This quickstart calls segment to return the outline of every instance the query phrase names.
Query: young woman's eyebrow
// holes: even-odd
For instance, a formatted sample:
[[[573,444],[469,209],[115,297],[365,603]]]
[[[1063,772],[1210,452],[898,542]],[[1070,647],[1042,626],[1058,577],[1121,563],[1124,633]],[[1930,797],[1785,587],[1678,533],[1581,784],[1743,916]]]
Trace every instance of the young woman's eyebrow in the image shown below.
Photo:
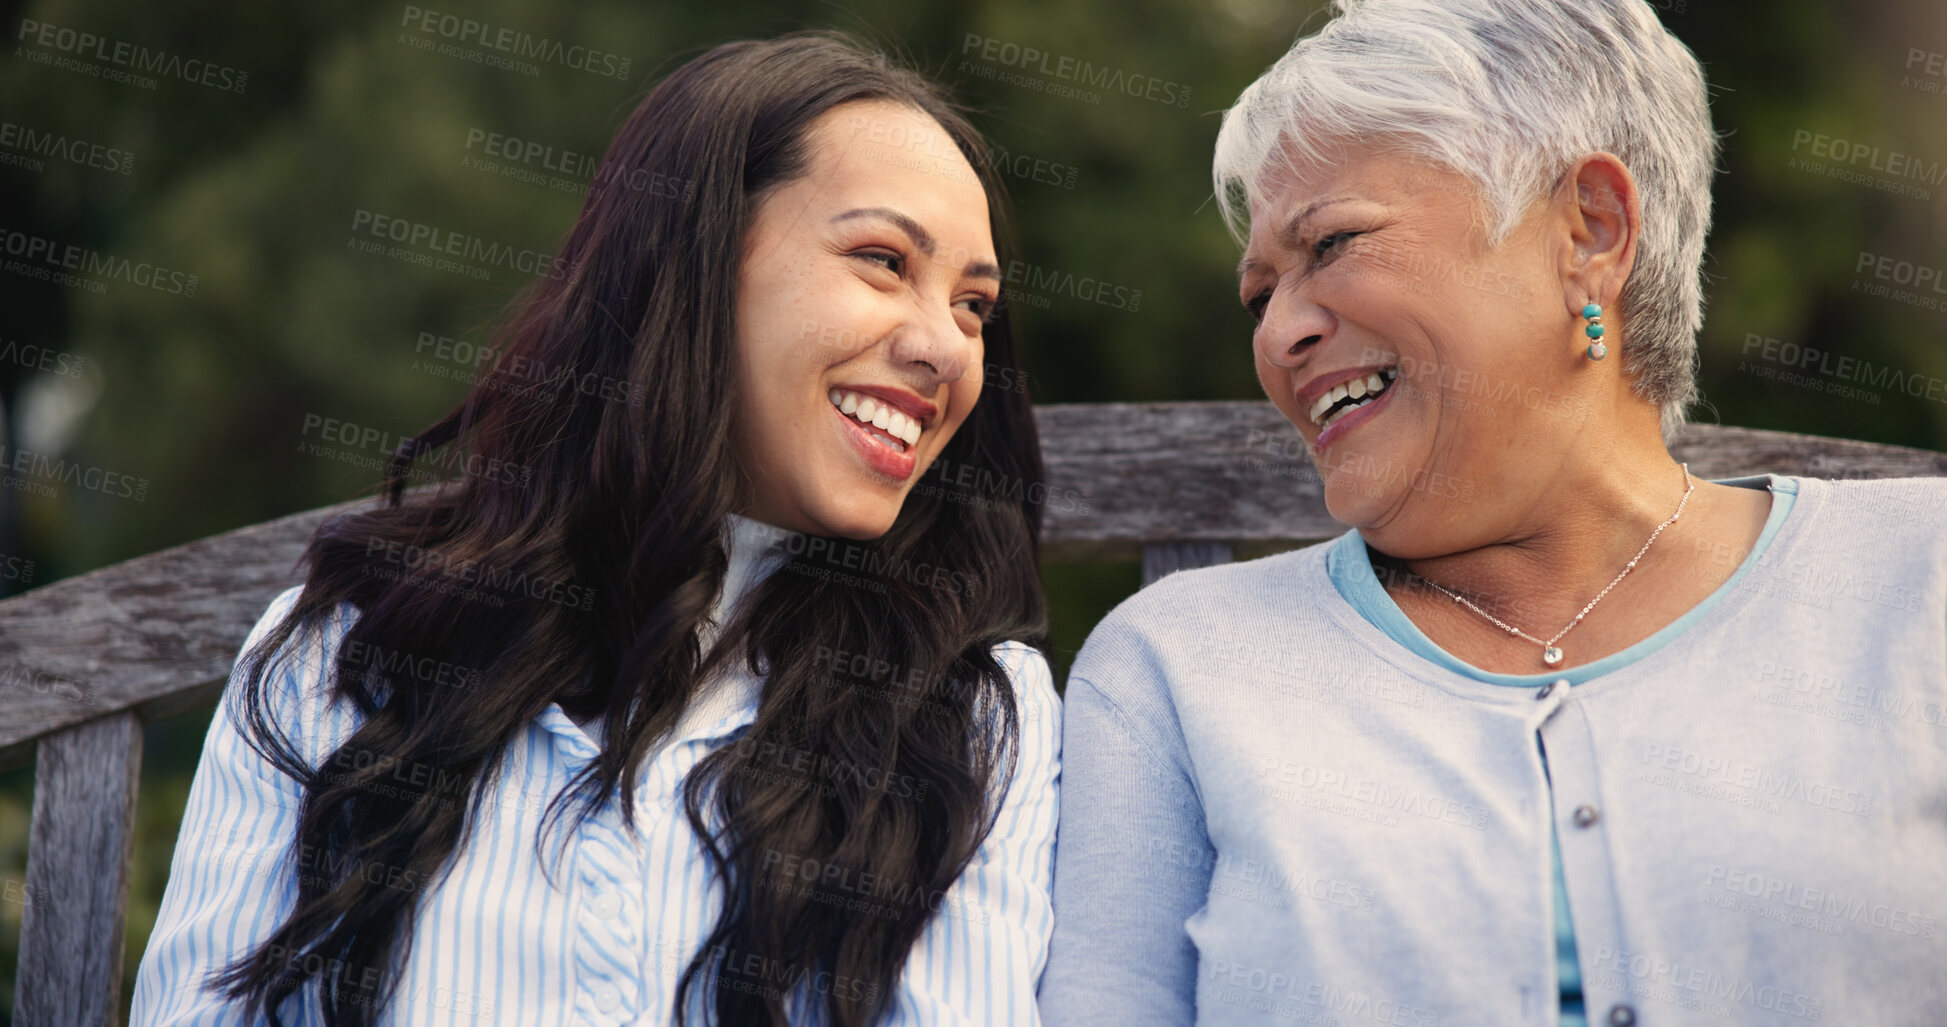
[[[932,234],[911,217],[893,209],[882,207],[868,207],[849,210],[839,214],[829,220],[833,223],[860,217],[876,217],[890,222],[908,235],[916,248],[924,255],[930,258],[935,254],[936,246]],[[1003,276],[995,264],[983,261],[970,261],[961,272],[967,277],[999,279]]]
[[[883,207],[856,208],[839,214],[830,219],[833,223],[860,217],[876,217],[890,222],[907,234],[920,252],[930,258],[935,253],[935,242],[931,234],[913,218],[898,211]]]

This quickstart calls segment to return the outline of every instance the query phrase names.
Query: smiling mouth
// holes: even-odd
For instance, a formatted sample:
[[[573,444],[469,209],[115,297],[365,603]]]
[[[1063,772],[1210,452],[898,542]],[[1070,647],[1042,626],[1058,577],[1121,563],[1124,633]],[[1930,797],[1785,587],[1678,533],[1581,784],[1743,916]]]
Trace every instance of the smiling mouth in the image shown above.
[[[921,426],[905,413],[869,396],[834,388],[829,391],[828,398],[833,406],[869,430],[869,434],[877,441],[896,452],[904,453],[917,444],[922,434]]]
[[[1397,368],[1387,368],[1339,384],[1318,398],[1308,413],[1310,421],[1321,429],[1327,428],[1352,411],[1372,403],[1390,387],[1398,376]]]

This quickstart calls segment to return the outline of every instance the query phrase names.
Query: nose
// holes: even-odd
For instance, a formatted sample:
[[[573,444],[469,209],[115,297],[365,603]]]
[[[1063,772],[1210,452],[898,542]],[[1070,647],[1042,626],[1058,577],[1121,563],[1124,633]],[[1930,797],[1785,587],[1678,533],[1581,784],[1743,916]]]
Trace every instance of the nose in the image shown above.
[[[1262,362],[1272,366],[1291,369],[1302,365],[1316,347],[1335,328],[1335,317],[1329,310],[1312,301],[1302,286],[1282,283],[1274,290],[1265,307],[1263,317],[1253,335],[1253,343]]]
[[[949,302],[916,299],[912,313],[894,334],[891,343],[891,357],[900,367],[916,369],[926,377],[923,392],[930,393],[941,384],[958,380],[977,357],[978,340],[965,336]]]

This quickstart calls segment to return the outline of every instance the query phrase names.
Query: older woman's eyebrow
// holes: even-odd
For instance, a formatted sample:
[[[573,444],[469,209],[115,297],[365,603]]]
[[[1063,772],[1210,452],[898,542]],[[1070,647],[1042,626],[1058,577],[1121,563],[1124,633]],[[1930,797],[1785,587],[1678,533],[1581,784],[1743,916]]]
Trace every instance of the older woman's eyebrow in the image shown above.
[[[880,207],[854,208],[830,218],[831,223],[862,217],[875,217],[890,222],[908,235],[916,248],[924,255],[930,258],[935,254],[936,246],[934,238],[926,229],[910,216],[890,208]],[[1002,275],[997,265],[983,261],[970,261],[961,272],[965,277],[1000,279]]]
[[[1298,249],[1305,224],[1320,210],[1341,203],[1353,201],[1356,197],[1340,195],[1315,201],[1293,215],[1273,236],[1274,240],[1287,249]],[[1261,262],[1247,254],[1236,268],[1239,279],[1258,266]]]

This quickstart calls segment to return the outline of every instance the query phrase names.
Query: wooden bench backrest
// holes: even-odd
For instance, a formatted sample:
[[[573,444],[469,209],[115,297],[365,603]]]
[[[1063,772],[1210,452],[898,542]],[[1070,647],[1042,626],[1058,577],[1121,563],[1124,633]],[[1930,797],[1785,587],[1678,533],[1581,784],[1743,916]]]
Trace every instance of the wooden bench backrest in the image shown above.
[[[276,593],[297,582],[296,561],[314,529],[347,504],[292,515],[163,551],[48,585],[0,602],[0,769],[37,762],[14,1016],[19,1027],[115,1024],[119,1018],[123,926],[144,723],[214,702],[247,631]],[[1144,584],[1171,571],[1334,536],[1344,530],[1327,515],[1303,442],[1272,405],[1264,402],[1049,405],[1036,410],[1048,471],[1044,555],[1054,561],[1142,557]],[[1947,454],[1886,445],[1738,428],[1695,426],[1672,447],[1698,477],[1723,478],[1766,472],[1828,478],[1947,476]],[[956,486],[1007,493],[1012,483],[978,481],[978,472]]]

